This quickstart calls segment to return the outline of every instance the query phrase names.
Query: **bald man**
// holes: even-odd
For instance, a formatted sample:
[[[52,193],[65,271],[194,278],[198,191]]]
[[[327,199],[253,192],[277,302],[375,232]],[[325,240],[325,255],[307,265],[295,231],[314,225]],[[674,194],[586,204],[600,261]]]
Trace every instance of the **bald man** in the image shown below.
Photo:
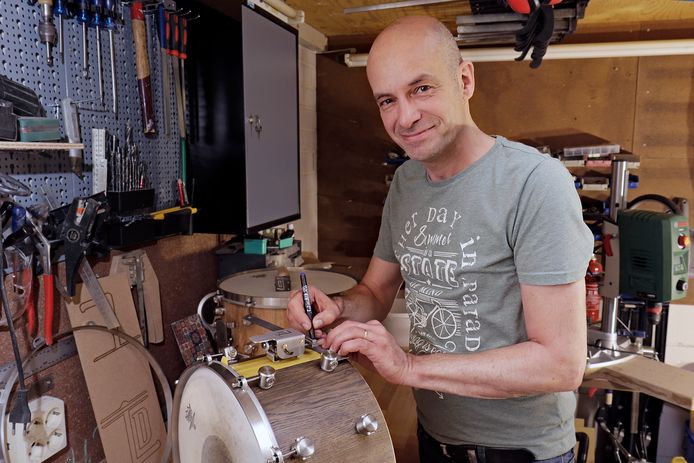
[[[412,386],[416,400],[419,426],[420,461],[428,463],[459,461],[482,462],[573,461],[575,400],[572,391],[580,385],[586,361],[586,339],[584,274],[593,248],[593,237],[582,220],[580,202],[569,174],[559,162],[527,146],[484,134],[473,122],[468,104],[475,87],[473,63],[462,60],[454,38],[440,22],[428,17],[406,17],[389,26],[376,39],[369,53],[367,75],[387,133],[411,158],[397,170],[384,207],[379,237],[367,273],[355,288],[332,299],[312,287],[309,294],[318,311],[313,322],[323,346],[365,362],[391,383]],[[404,352],[380,322],[386,317],[403,278],[406,285],[405,297],[411,323],[409,353]],[[288,305],[288,318],[292,326],[306,330],[311,326],[302,309],[300,294],[293,294]]]

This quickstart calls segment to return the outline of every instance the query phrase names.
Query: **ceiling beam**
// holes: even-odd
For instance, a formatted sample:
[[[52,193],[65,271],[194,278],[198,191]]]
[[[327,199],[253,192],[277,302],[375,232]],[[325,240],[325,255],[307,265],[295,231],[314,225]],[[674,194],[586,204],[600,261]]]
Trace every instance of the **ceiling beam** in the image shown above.
[[[365,12],[408,7],[417,6],[429,5],[433,4],[446,3],[459,0],[404,0],[400,1],[380,4],[346,8],[344,10],[344,14],[360,13]]]
[[[598,58],[655,56],[687,55],[694,54],[694,39],[682,39],[678,40],[662,40],[627,42],[618,42],[583,44],[560,44],[550,46],[543,60],[554,59],[575,59]],[[461,55],[464,59],[474,62],[487,62],[512,61],[520,55],[510,47],[496,47],[492,48],[461,48]],[[366,66],[369,54],[346,54],[344,58],[345,64],[349,67],[361,67]]]

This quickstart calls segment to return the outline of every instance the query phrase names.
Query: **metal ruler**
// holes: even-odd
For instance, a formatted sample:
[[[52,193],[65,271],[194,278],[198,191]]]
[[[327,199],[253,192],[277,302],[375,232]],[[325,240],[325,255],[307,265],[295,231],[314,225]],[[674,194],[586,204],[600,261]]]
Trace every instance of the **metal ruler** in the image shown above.
[[[93,165],[92,176],[92,193],[94,194],[108,190],[107,189],[107,181],[108,163],[106,157],[106,129],[100,129],[92,128],[92,161]]]
[[[142,335],[143,346],[148,347],[148,341],[147,315],[144,297],[144,289],[143,285],[145,280],[143,256],[146,256],[145,251],[141,250],[137,250],[124,255],[122,261],[128,268],[128,273],[130,286],[136,288],[138,299],[137,306],[139,322]]]
[[[114,310],[109,303],[99,282],[92,268],[84,257],[79,265],[79,273],[93,300],[97,310],[102,317],[104,325],[110,329],[118,328],[120,324],[115,314]]]
[[[30,361],[24,366],[24,373],[26,377],[33,375],[76,355],[77,351],[74,336],[70,335],[62,338],[50,346],[46,346],[36,353]],[[16,364],[12,362],[0,365],[0,389],[4,388],[8,375],[12,373],[16,368]]]

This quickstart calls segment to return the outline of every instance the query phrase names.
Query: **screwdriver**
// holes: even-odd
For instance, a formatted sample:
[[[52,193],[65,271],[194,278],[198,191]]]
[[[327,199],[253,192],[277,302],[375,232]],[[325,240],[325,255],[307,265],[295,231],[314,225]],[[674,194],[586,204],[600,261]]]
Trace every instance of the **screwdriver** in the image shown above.
[[[174,74],[176,105],[177,109],[179,137],[181,138],[185,138],[185,121],[183,115],[182,92],[180,78],[179,58],[178,60],[179,51],[178,16],[172,12],[166,12],[165,15],[168,15],[168,20],[169,30],[168,34],[169,40],[168,54],[172,56],[173,69]]]
[[[170,87],[169,64],[167,48],[168,50],[169,40],[167,36],[168,25],[165,10],[163,4],[159,4],[157,9],[158,29],[158,35],[160,44],[160,48],[162,77],[163,112],[165,133],[168,136],[170,132]]]
[[[108,30],[109,36],[110,57],[112,100],[112,113],[117,116],[117,100],[115,60],[115,54],[114,35],[116,11],[115,10],[115,0],[104,0],[104,27]]]
[[[52,67],[53,61],[51,50],[56,38],[56,29],[53,23],[53,0],[38,0],[41,10],[41,17],[38,29],[40,41],[45,44],[47,64]]]
[[[87,40],[87,26],[89,22],[88,7],[87,0],[77,0],[78,9],[77,20],[82,26],[82,54],[83,58],[82,69],[82,75],[84,78],[88,78],[88,67]]]
[[[55,0],[54,13],[58,18],[58,30],[59,52],[60,59],[61,63],[64,62],[64,46],[63,25],[63,21],[64,17],[68,16],[68,12],[65,5],[64,0]]]
[[[181,40],[178,16],[174,13],[169,13],[170,37],[169,54],[173,56],[173,64],[177,112],[178,120],[179,142],[181,157],[181,176],[184,186],[187,182],[187,166],[186,131],[184,113],[184,106],[182,94],[182,86],[179,68],[179,44]]]
[[[100,31],[103,24],[101,11],[103,6],[103,0],[91,0],[93,12],[91,23],[91,25],[95,27],[96,37],[97,68],[98,77],[97,78],[98,82],[99,98],[100,104],[103,105],[104,99],[103,79],[102,58],[102,54],[100,36]]]
[[[178,39],[179,51],[178,56],[180,60],[181,70],[181,101],[182,119],[183,123],[181,131],[182,135],[180,139],[181,161],[181,175],[184,183],[187,183],[187,137],[185,124],[186,118],[186,96],[185,89],[186,85],[185,74],[185,61],[187,58],[187,19],[179,15],[178,24]]]
[[[187,58],[187,20],[184,16],[179,16],[178,24],[179,28],[178,32],[179,34],[179,52],[178,56],[180,60],[181,70],[181,88],[182,98],[183,120],[186,121],[186,96],[185,61]]]

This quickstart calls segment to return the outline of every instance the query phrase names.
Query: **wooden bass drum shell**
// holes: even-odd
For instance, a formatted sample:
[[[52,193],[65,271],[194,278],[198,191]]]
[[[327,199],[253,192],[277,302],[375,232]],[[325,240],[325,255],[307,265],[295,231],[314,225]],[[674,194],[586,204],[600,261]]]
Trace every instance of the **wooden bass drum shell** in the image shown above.
[[[272,445],[276,445],[286,454],[296,438],[304,436],[312,440],[316,451],[309,461],[317,463],[396,462],[387,424],[375,397],[358,371],[347,362],[343,362],[331,373],[321,371],[317,360],[277,370],[275,385],[266,391],[252,385],[247,393],[231,386],[235,377],[218,362],[194,366],[185,371],[176,389],[173,420],[174,461],[184,463],[267,463]],[[372,415],[379,423],[378,431],[369,436],[358,434],[355,428],[356,421],[364,414]],[[210,397],[205,389],[206,379],[188,391],[189,384],[196,384],[195,377],[216,377],[215,397]],[[229,416],[224,401],[230,401],[231,408],[242,409],[245,416]],[[197,407],[206,401],[210,401],[209,406]],[[285,462],[298,460],[285,458]],[[221,380],[226,386],[219,387]],[[196,372],[197,368],[208,370]]]

